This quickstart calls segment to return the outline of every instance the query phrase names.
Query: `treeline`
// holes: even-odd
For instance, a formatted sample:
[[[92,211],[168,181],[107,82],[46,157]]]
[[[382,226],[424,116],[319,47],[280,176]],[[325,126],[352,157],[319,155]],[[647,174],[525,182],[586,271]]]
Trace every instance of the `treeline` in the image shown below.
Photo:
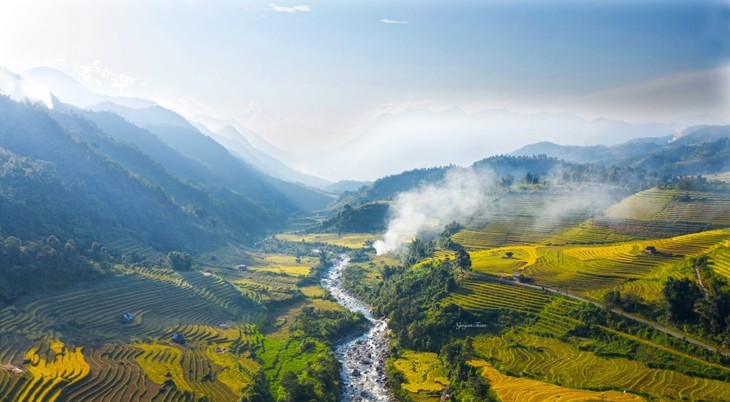
[[[680,268],[687,272],[692,272],[696,269],[702,277],[704,288],[699,285],[696,280],[685,277],[675,278],[670,276],[663,284],[661,301],[655,302],[648,302],[639,296],[630,293],[624,294],[614,290],[608,292],[604,295],[603,300],[606,307],[619,309],[633,313],[638,313],[653,320],[663,322],[681,327],[692,333],[726,346],[730,346],[730,285],[725,278],[718,275],[712,270],[707,255],[688,259]]]
[[[385,229],[386,223],[385,219],[388,209],[388,204],[384,203],[368,203],[353,208],[350,204],[345,204],[339,212],[334,216],[324,221],[314,228],[313,232],[327,232],[348,233],[367,233],[381,231]]]
[[[113,273],[113,268],[109,261],[106,249],[95,243],[88,249],[79,248],[75,241],[70,238],[64,242],[52,235],[43,241],[23,241],[16,237],[11,236],[0,239],[0,305],[7,305],[15,303],[21,297],[48,290],[59,290],[77,283],[83,281],[100,279]]]
[[[687,278],[675,279],[670,277],[663,290],[664,299],[667,306],[667,318],[675,324],[688,326],[691,330],[726,346],[730,346],[730,286],[725,278],[718,275],[708,265],[707,255],[691,259],[691,263],[697,269],[703,280],[704,290],[696,282]]]

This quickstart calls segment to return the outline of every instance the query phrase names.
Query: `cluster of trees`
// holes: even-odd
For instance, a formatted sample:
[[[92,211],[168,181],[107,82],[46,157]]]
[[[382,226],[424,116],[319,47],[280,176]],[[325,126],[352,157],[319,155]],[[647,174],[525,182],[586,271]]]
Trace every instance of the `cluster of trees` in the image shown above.
[[[438,242],[438,246],[444,249],[453,250],[455,251],[464,247],[453,241],[452,236],[462,230],[463,226],[456,221],[452,221],[445,226],[443,231],[439,235]]]
[[[608,308],[616,308],[630,312],[637,312],[641,311],[646,307],[643,299],[632,293],[626,293],[622,294],[619,290],[610,290],[603,297],[603,301]]]
[[[364,329],[368,322],[362,314],[348,311],[330,310],[323,310],[311,308],[305,308],[299,312],[290,328],[293,333],[298,337],[319,339],[321,340],[334,341],[338,338],[357,329]]]
[[[717,180],[709,180],[701,175],[695,176],[675,176],[667,178],[665,180],[660,187],[667,189],[676,189],[686,191],[730,191],[730,184]]]
[[[320,401],[337,402],[339,395],[339,371],[336,359],[333,353],[328,350],[324,350],[318,353],[315,359],[307,364],[301,372],[288,371],[283,374],[280,382],[281,386],[277,400],[283,402]]]
[[[688,278],[675,279],[669,278],[663,290],[663,294],[668,320],[676,324],[686,324],[702,334],[730,346],[730,286],[724,278],[717,275],[708,265],[708,259],[705,255],[694,259],[690,261],[702,276],[706,288],[706,292],[694,281]]]
[[[435,245],[433,241],[425,241],[420,238],[416,238],[408,244],[406,253],[403,257],[403,262],[407,265],[411,265],[425,258],[430,256],[434,254],[435,249]]]
[[[300,347],[300,353],[316,353],[314,359],[309,362],[301,372],[288,371],[281,377],[278,401],[337,401],[339,396],[339,368],[335,357],[330,348],[321,347],[322,344],[331,346],[337,339],[358,328],[363,329],[367,326],[366,320],[362,314],[349,312],[323,310],[312,308],[305,308],[298,313],[290,327],[292,334],[289,342],[298,342]]]
[[[468,320],[471,316],[468,312],[453,304],[442,306],[440,301],[457,287],[455,273],[450,264],[446,262],[426,266],[422,269],[414,270],[401,267],[392,269],[370,296],[369,300],[376,314],[388,317],[390,329],[398,341],[403,347],[437,352],[449,339],[456,322]]]
[[[481,370],[466,363],[475,358],[475,354],[470,336],[463,340],[454,340],[443,346],[439,354],[448,375],[450,384],[448,391],[452,400],[465,401],[479,401],[490,402],[499,400],[496,396],[490,389],[490,385],[487,379],[479,373]]]
[[[345,287],[367,300],[376,314],[387,317],[394,340],[391,349],[392,356],[397,358],[400,348],[437,352],[449,376],[450,384],[443,394],[448,395],[448,400],[472,400],[487,401],[498,400],[490,390],[488,380],[481,375],[481,370],[466,363],[477,357],[471,344],[471,339],[458,339],[465,334],[455,325],[460,322],[494,322],[496,317],[477,316],[452,303],[443,303],[444,298],[457,288],[457,269],[465,270],[470,268],[471,260],[468,252],[462,247],[458,247],[455,260],[427,264],[415,270],[409,266],[432,254],[434,243],[415,239],[408,246],[407,265],[395,267],[385,266],[381,269],[382,282],[368,285],[364,279],[367,272],[361,267],[354,266],[345,271]],[[451,222],[444,230],[440,237],[445,240],[461,229],[460,225]],[[400,374],[391,363],[387,366],[389,374],[393,380],[396,394],[402,393],[397,386]]]
[[[44,240],[36,241],[23,241],[16,237],[10,236],[0,239],[0,306],[14,303],[21,297],[46,290],[59,290],[82,281],[99,279],[111,274],[114,270],[108,260],[109,256],[105,248],[100,247],[98,243],[93,243],[89,250],[78,246],[72,238],[63,242],[52,234]]]
[[[385,229],[385,219],[388,209],[388,204],[382,203],[367,203],[353,208],[350,204],[345,204],[339,212],[333,217],[322,222],[316,231],[323,232],[352,233],[365,233],[381,231]]]
[[[167,254],[169,264],[172,269],[176,271],[188,271],[192,269],[193,261],[193,257],[189,253],[185,252],[172,251]]]

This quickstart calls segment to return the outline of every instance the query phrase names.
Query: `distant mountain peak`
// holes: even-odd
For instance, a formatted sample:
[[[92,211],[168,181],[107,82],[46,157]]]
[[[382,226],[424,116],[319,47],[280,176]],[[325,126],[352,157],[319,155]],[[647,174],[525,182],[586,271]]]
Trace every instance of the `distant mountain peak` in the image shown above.
[[[39,103],[50,109],[54,107],[51,93],[48,89],[34,81],[26,79],[4,68],[0,67],[0,94],[4,95],[15,101],[21,102],[28,101],[34,103]]]
[[[110,102],[127,107],[134,108],[152,107],[155,103],[148,100],[136,98],[107,96],[95,93],[79,81],[62,71],[46,66],[41,66],[24,71],[21,76],[39,84],[45,87],[62,102],[81,108],[87,108],[99,103]]]

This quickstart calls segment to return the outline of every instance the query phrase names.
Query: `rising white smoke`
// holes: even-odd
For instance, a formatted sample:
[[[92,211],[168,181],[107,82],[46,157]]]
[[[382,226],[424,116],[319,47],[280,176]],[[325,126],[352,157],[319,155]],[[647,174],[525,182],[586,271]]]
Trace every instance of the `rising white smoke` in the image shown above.
[[[389,253],[397,251],[408,241],[418,234],[432,230],[439,230],[452,221],[460,221],[464,218],[477,212],[487,201],[487,197],[494,182],[494,178],[491,172],[481,171],[477,172],[472,169],[453,168],[447,172],[443,181],[435,184],[429,184],[410,191],[399,194],[391,204],[389,210],[390,218],[386,232],[382,240],[375,241],[373,245],[378,255]]]

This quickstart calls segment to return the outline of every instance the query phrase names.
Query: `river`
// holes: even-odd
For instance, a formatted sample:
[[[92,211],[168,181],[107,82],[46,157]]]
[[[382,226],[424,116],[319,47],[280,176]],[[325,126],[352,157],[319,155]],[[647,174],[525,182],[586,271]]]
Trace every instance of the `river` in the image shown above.
[[[352,311],[361,312],[369,322],[369,329],[363,334],[354,338],[349,338],[335,347],[335,353],[342,366],[341,378],[342,394],[342,401],[387,401],[391,400],[386,384],[387,376],[385,368],[385,363],[387,344],[387,321],[375,318],[371,313],[369,307],[366,303],[354,297],[344,290],[342,279],[343,272],[349,263],[349,258],[342,256],[335,265],[328,270],[321,282],[323,287],[329,291],[339,304]]]

